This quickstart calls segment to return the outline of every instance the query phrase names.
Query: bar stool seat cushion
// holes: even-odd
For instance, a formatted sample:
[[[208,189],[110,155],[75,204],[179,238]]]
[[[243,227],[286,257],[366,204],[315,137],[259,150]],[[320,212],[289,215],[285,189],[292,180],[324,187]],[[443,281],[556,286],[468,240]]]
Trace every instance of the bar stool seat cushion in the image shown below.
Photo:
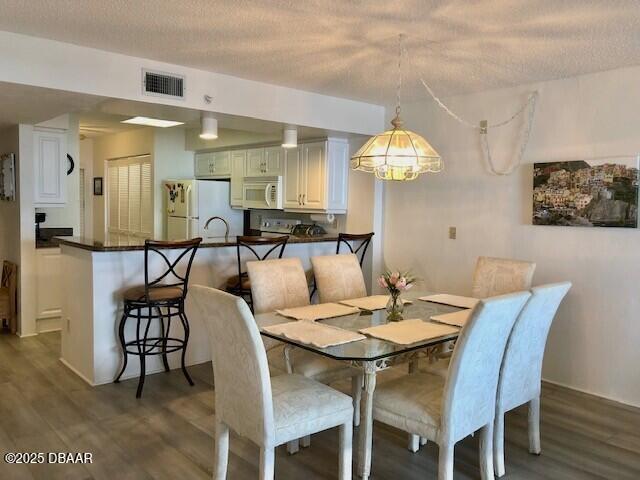
[[[180,299],[183,295],[183,288],[176,286],[159,286],[149,288],[149,301],[163,301]],[[148,301],[145,297],[145,289],[144,284],[140,286],[137,286],[127,289],[123,294],[124,299],[128,301]]]
[[[330,428],[336,424],[346,423],[351,421],[353,410],[351,397],[320,383],[300,375],[284,375],[270,378],[273,398],[273,406],[275,429],[275,446],[303,436]]]
[[[234,275],[234,276],[228,278],[226,285],[227,288],[237,288],[239,283],[238,280],[238,275]],[[251,288],[251,284],[250,280],[247,276],[243,276],[242,280],[241,287],[244,290],[250,290]]]

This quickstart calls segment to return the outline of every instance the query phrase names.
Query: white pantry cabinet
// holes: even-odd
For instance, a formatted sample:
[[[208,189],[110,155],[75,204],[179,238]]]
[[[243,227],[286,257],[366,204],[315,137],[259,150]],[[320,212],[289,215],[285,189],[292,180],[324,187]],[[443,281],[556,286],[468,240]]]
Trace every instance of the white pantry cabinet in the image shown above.
[[[34,202],[36,207],[61,206],[66,203],[66,197],[67,147],[66,142],[68,133],[59,131],[33,130],[34,185]]]
[[[296,148],[285,150],[284,191],[284,210],[301,212],[340,213],[346,213],[347,209],[348,179],[348,141],[340,139],[329,139],[325,141],[299,144]]]
[[[242,207],[243,199],[243,180],[245,176],[245,164],[247,156],[247,150],[237,150],[231,152],[231,169],[230,192],[230,203],[231,207]]]
[[[36,281],[36,295],[37,317],[38,319],[62,317],[62,300],[63,296],[62,285],[62,257],[60,248],[42,248],[36,250],[36,266],[37,270]]]
[[[227,151],[223,152],[195,153],[195,170],[197,178],[231,178],[231,152]]]

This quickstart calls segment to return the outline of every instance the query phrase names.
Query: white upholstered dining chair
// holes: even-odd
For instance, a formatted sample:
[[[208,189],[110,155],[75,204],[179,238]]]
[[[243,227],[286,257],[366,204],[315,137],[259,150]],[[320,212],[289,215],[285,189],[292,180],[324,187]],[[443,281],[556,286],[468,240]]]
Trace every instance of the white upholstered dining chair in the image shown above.
[[[274,479],[275,457],[275,447],[300,437],[338,426],[339,430],[339,479],[350,480],[352,468],[352,427],[353,409],[351,400],[348,396],[320,383],[299,375],[282,375],[270,378],[266,355],[257,326],[249,308],[243,299],[215,289],[197,285],[191,288],[190,294],[207,328],[211,347],[215,386],[215,433],[214,480],[226,479],[229,448],[229,430],[233,431],[260,446],[260,480]]]
[[[532,262],[509,259],[489,257],[482,256],[478,258],[473,276],[471,296],[479,299],[491,297],[508,293],[529,290],[531,286],[536,264]]]
[[[348,299],[359,298],[367,296],[366,287],[361,267],[358,258],[355,254],[335,254],[337,255],[317,256],[311,258],[312,265],[320,303],[337,302]]]
[[[494,462],[495,472],[498,477],[505,475],[504,448],[504,417],[505,413],[521,405],[528,404],[529,451],[535,455],[541,452],[539,424],[540,414],[541,373],[546,342],[550,327],[561,302],[571,287],[570,281],[533,287],[531,291],[532,295],[517,319],[508,340],[500,372],[497,394],[494,430]]]
[[[485,480],[493,478],[493,434],[498,378],[507,340],[517,317],[531,294],[527,292],[518,292],[483,300],[478,303],[461,332],[456,343],[447,378],[427,372],[412,373],[383,383],[376,389],[373,405],[373,415],[375,420],[436,442],[439,447],[438,480],[453,480],[454,445],[462,439],[480,429],[480,460],[481,478]]]
[[[247,262],[247,269],[251,285],[254,312],[257,314],[271,312],[282,309],[305,306],[310,304],[308,284],[300,258],[284,258],[252,262]],[[360,371],[345,364],[301,349],[292,349],[286,362],[283,348],[268,348],[282,343],[265,338],[265,345],[269,351],[268,358],[272,370],[298,374],[326,384],[345,379],[352,378],[352,395],[354,410],[354,425],[359,425],[362,376]],[[295,453],[298,449],[298,441],[292,441],[288,446],[289,453]],[[310,439],[306,436],[303,440],[303,446],[309,446]]]

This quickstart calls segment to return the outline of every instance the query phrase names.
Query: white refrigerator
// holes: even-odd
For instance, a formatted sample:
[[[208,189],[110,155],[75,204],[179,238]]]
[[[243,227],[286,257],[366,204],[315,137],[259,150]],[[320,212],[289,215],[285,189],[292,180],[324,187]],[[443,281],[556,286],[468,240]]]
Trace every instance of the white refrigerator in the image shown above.
[[[211,222],[208,229],[204,229],[207,220],[215,216],[221,217],[229,223],[229,236],[243,235],[243,211],[232,209],[230,205],[230,183],[225,181],[185,179],[187,180],[164,180],[164,189],[166,198],[167,240],[178,240],[194,238],[199,236],[205,239],[209,237],[223,237],[225,233],[225,224],[217,219]]]

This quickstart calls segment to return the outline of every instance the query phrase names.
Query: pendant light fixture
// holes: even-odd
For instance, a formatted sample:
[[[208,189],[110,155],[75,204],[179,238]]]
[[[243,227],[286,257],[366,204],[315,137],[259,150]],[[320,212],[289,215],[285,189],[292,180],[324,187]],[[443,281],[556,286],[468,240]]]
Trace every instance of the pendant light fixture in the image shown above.
[[[218,139],[218,124],[217,120],[212,112],[203,111],[201,114],[201,132],[199,136],[201,139],[208,140]]]
[[[375,174],[376,177],[382,180],[392,180],[401,181],[414,180],[422,173],[442,171],[443,166],[441,157],[429,143],[421,136],[403,128],[403,122],[400,117],[401,109],[400,103],[402,84],[402,45],[403,35],[400,34],[398,44],[398,80],[396,97],[397,103],[394,118],[391,122],[393,128],[369,139],[351,158],[351,168]]]
[[[285,125],[283,132],[283,137],[282,148],[293,148],[297,147],[297,127],[294,125]]]

